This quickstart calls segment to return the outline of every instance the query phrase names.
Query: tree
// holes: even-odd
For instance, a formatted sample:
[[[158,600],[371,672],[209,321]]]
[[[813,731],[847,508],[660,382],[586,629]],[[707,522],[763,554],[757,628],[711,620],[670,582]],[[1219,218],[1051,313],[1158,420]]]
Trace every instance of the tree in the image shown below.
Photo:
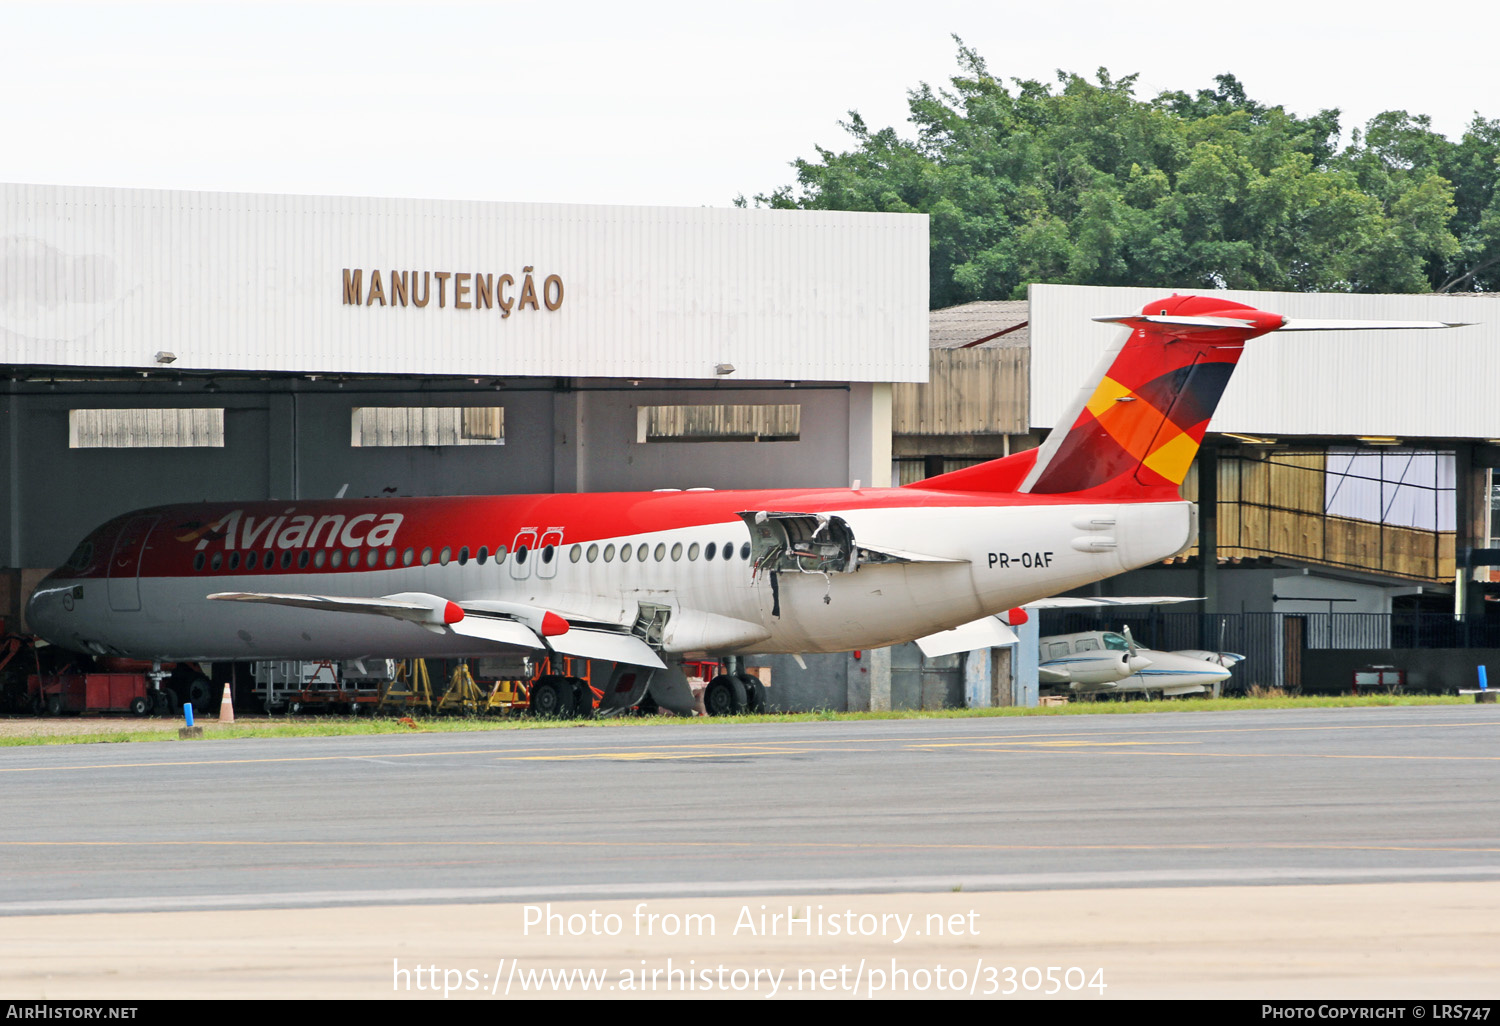
[[[1380,115],[1339,151],[1339,111],[1329,109],[1306,118],[1252,100],[1235,75],[1219,75],[1212,90],[1168,92],[1148,101],[1135,97],[1136,75],[1117,78],[1101,67],[1092,80],[1059,71],[1056,85],[994,77],[981,55],[957,39],[959,71],[945,90],[922,84],[908,93],[912,139],[889,127],[873,132],[855,111],[841,124],[854,143],[844,151],[818,148],[816,160],[795,160],[796,183],[756,197],[754,202],[775,207],[927,213],[931,223],[930,293],[933,306],[1020,295],[1035,282],[1356,291],[1414,291],[1500,287],[1500,123],[1477,118],[1459,145],[1435,134],[1427,117],[1396,110]]]

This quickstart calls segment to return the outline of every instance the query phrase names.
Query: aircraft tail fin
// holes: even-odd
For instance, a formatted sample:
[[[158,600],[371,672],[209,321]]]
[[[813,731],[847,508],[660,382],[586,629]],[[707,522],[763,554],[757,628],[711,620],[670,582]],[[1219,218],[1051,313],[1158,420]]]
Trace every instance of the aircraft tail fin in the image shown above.
[[[1442,322],[1296,321],[1215,296],[1173,296],[1147,304],[1139,314],[1095,318],[1126,327],[1039,449],[921,481],[914,487],[1053,494],[1089,492],[1097,498],[1149,497],[1176,498],[1246,341],[1275,330],[1345,330],[1355,328],[1437,328],[1459,326]]]

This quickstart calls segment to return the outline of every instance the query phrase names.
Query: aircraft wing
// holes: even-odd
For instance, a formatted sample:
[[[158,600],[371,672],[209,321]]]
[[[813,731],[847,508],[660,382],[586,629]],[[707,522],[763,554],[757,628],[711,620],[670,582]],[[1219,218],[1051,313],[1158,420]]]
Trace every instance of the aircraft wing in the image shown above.
[[[440,633],[444,627],[463,617],[462,610],[455,604],[436,596],[407,594],[371,599],[364,598],[283,593],[223,592],[207,595],[210,600],[261,603],[334,612],[380,615],[415,623]]]
[[[478,601],[463,605],[437,596],[418,593],[405,593],[373,599],[305,594],[228,592],[209,595],[210,600],[252,602],[363,615],[380,615],[411,622],[437,633],[452,633],[501,645],[534,650],[548,649],[568,655],[657,668],[665,666],[659,655],[641,639],[619,627],[598,622],[572,623],[549,610],[509,603]]]
[[[914,640],[925,656],[932,657],[1013,644],[1018,640],[1013,630],[994,616],[987,616],[977,620]]]

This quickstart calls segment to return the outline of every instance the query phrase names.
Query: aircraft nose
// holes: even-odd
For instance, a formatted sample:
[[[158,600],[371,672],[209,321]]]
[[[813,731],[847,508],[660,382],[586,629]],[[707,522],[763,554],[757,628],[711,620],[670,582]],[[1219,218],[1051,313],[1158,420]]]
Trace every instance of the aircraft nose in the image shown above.
[[[28,600],[26,610],[27,626],[29,631],[54,644],[61,644],[72,599],[72,585],[63,583],[48,575],[38,585]]]

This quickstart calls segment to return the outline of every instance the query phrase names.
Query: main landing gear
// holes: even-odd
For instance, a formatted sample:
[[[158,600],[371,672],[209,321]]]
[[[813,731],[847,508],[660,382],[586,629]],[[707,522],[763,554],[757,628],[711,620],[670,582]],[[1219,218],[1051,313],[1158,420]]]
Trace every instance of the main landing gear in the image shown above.
[[[767,704],[765,687],[758,678],[738,668],[730,672],[720,673],[711,679],[703,693],[704,708],[709,716],[727,716],[747,713],[756,714],[766,710]]]
[[[580,678],[558,675],[544,675],[532,685],[530,693],[530,710],[535,717],[551,719],[589,718],[594,717],[594,694],[589,684]]]

